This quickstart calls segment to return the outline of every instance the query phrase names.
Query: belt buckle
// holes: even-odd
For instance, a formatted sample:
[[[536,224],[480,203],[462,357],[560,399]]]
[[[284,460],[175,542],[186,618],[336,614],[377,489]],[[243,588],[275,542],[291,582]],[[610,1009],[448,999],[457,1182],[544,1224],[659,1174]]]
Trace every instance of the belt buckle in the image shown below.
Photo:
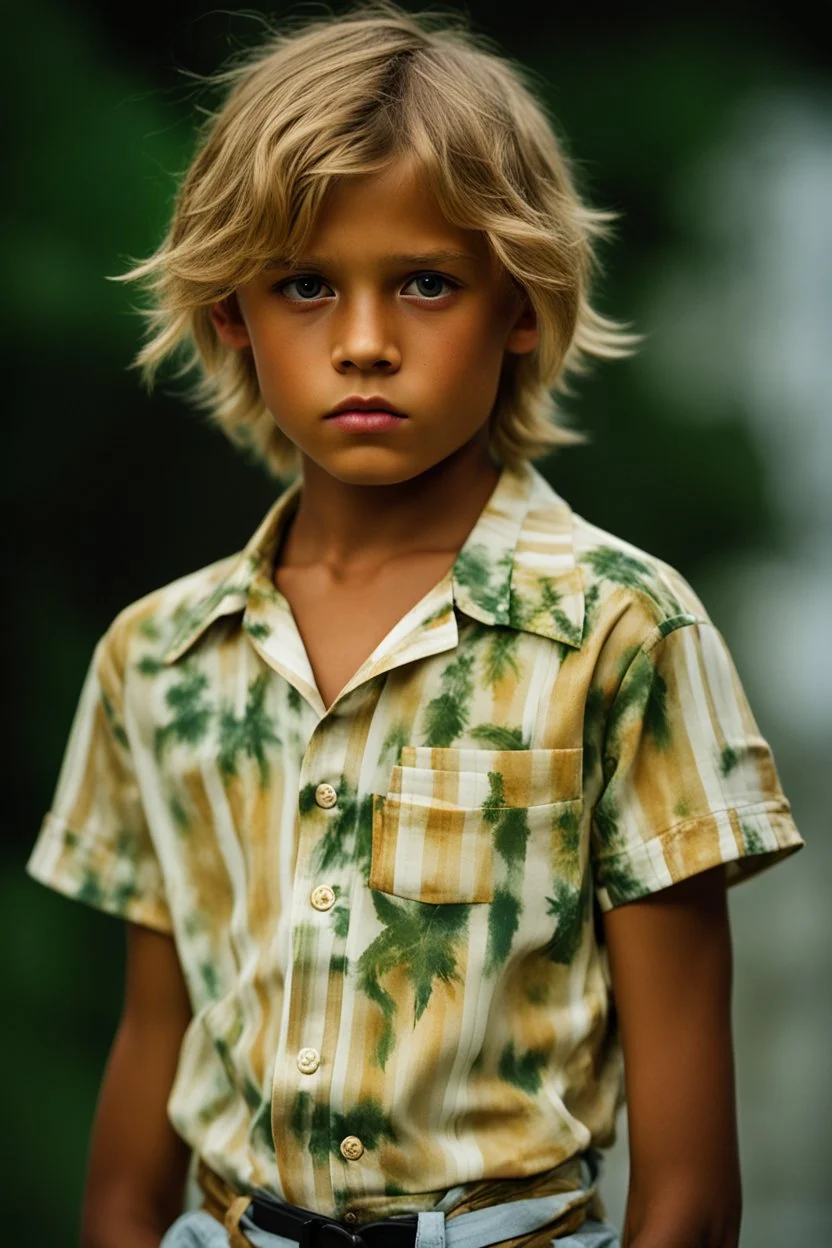
[[[299,1248],[345,1248],[350,1245],[354,1248],[368,1248],[360,1233],[353,1233],[333,1220],[315,1216],[305,1221],[300,1229],[299,1240]]]

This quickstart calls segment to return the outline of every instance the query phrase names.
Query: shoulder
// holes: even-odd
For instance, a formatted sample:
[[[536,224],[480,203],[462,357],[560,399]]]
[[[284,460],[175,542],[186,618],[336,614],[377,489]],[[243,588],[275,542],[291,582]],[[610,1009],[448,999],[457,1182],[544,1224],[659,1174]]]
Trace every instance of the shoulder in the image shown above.
[[[129,667],[143,665],[148,669],[161,664],[164,653],[174,640],[222,589],[239,562],[242,552],[237,551],[154,589],[120,609],[100,639],[96,648],[102,673],[122,683]]]
[[[576,565],[580,569],[585,603],[584,639],[593,639],[596,645],[616,635],[628,651],[637,646],[647,648],[677,628],[693,623],[711,623],[706,607],[685,576],[675,567],[656,555],[594,524],[573,511],[573,543]]]

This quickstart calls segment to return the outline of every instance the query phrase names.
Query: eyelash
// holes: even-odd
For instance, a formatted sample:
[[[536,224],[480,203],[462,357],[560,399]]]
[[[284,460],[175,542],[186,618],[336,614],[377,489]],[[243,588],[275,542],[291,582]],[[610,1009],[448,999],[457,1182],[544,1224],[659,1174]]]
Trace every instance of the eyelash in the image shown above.
[[[315,273],[303,273],[275,284],[271,289],[276,293],[284,294],[286,288],[301,281],[310,279],[320,282],[322,286],[327,287],[327,283]],[[425,270],[414,274],[405,282],[405,287],[422,277],[430,277],[437,278],[447,286],[452,293],[460,288],[459,283],[443,274],[429,270]],[[285,296],[289,302],[313,305],[318,303],[323,296],[318,296],[310,298],[291,298]],[[450,292],[446,291],[437,296],[421,296],[424,302],[439,302]]]

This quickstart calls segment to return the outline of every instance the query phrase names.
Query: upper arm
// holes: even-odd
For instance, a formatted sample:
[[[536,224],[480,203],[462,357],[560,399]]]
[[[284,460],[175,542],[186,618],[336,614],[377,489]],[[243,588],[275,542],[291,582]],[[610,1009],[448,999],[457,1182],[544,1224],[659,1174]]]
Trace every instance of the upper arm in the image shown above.
[[[732,955],[724,870],[718,866],[642,899],[618,906],[603,915],[614,1001],[618,1016],[625,1064],[631,1170],[626,1232],[632,1236],[649,1216],[651,1225],[686,1226],[698,1217],[705,1231],[722,1228],[719,1243],[728,1245],[740,1222],[741,1192],[737,1138],[731,1014]]]
[[[118,1228],[133,1223],[163,1232],[181,1211],[190,1150],[174,1130],[167,1117],[166,1107],[177,1064],[183,1035],[191,1017],[191,1008],[173,938],[166,934],[128,922],[124,1007],[100,1090],[93,1127],[82,1217],[82,1244],[118,1241]]]

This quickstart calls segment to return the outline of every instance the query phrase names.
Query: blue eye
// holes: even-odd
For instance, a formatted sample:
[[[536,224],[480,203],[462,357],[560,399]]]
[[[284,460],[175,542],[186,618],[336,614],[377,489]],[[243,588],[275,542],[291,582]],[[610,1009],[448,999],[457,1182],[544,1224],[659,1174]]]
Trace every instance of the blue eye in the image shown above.
[[[429,272],[425,272],[416,276],[409,281],[408,286],[417,285],[416,293],[426,299],[436,299],[458,288],[455,284],[441,274]]]
[[[278,286],[279,291],[292,301],[310,301],[320,298],[325,290],[329,290],[318,276],[311,275],[302,275],[282,283]],[[290,292],[290,288],[295,288],[297,293],[293,296]]]

